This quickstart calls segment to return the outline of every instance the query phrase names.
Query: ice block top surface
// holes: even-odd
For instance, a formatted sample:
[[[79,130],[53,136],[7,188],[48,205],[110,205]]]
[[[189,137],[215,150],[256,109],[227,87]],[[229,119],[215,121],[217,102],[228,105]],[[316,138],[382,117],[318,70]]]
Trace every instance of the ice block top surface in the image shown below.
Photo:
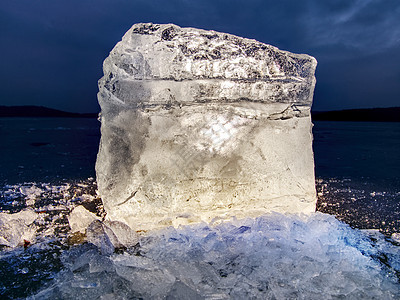
[[[137,79],[171,79],[176,80],[209,79],[264,80],[289,80],[304,81],[314,76],[316,61],[313,57],[303,54],[294,54],[254,40],[240,37],[229,34],[192,28],[184,28],[171,24],[138,23],[132,26],[113,50],[111,54],[117,54],[122,55],[118,65],[126,71],[128,75],[133,76]],[[141,60],[146,62],[142,69],[130,66],[132,62],[140,63]]]
[[[253,101],[295,103],[311,106],[315,80],[314,74],[317,62],[313,57],[303,54],[294,54],[254,40],[240,37],[229,34],[192,28],[184,28],[171,24],[140,23],[132,26],[110,53],[103,66],[104,76],[99,82],[100,90],[103,86],[115,96],[123,101],[130,94],[129,90],[144,91],[140,93],[142,102],[147,102],[146,98],[155,93],[149,86],[149,82],[161,81],[180,82],[186,83],[185,89],[189,90],[189,97],[180,97],[188,99],[212,99],[223,98],[236,100],[241,98]],[[235,91],[234,95],[227,90]],[[195,85],[188,82],[197,82]]]

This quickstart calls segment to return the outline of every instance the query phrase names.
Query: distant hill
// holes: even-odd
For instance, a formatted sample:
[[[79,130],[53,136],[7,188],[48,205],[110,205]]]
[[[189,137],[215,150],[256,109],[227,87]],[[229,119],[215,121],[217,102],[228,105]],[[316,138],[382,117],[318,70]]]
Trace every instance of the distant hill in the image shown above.
[[[96,113],[73,113],[49,108],[41,106],[0,106],[0,117],[55,117],[78,118],[97,118],[98,114]]]
[[[400,107],[393,107],[389,108],[382,108],[360,109],[355,109],[332,111],[312,111],[312,117],[313,121],[355,121],[378,122],[400,122]]]

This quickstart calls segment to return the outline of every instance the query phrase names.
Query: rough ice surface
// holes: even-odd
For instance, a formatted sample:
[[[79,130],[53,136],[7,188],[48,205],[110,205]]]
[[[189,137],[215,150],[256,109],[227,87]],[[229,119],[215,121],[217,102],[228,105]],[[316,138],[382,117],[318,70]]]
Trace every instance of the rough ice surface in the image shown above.
[[[32,223],[38,218],[38,214],[34,210],[30,209],[26,209],[16,213],[0,213],[0,245],[10,247],[15,247],[19,245],[23,245],[25,240],[31,242],[34,238],[36,234],[36,226]]]
[[[123,254],[100,251],[108,244],[104,238],[97,246],[90,244],[84,244],[64,252],[62,259],[64,270],[57,274],[51,284],[31,299],[234,299],[400,299],[399,275],[400,267],[400,247],[388,242],[379,232],[364,232],[352,229],[332,216],[320,213],[304,215],[287,215],[272,213],[258,218],[235,220],[214,226],[204,223],[176,228],[170,227],[141,238],[137,246],[128,248]]]
[[[233,216],[240,218],[261,215],[269,211],[313,213],[316,204],[310,111],[315,83],[316,59],[307,55],[290,53],[256,41],[228,34],[191,28],[181,28],[173,24],[160,25],[148,23],[134,25],[114,48],[103,64],[104,76],[100,79],[98,97],[101,108],[101,140],[96,166],[98,188],[109,220],[121,221],[138,230],[146,230],[212,220],[216,218],[227,219]]]

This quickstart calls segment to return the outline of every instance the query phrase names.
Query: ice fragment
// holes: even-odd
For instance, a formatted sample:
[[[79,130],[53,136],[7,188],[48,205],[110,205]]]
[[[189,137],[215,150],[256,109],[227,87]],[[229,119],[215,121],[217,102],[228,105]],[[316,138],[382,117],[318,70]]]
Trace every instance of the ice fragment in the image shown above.
[[[28,208],[17,213],[10,214],[4,213],[0,213],[0,245],[11,247],[15,247],[19,245],[24,245],[25,241],[29,242],[33,240],[36,234],[36,226],[33,224],[39,215],[32,210]]]
[[[89,224],[96,220],[100,220],[101,218],[90,212],[84,207],[80,205],[74,208],[71,212],[68,217],[68,221],[71,229],[72,234],[73,233],[78,231],[84,234]]]

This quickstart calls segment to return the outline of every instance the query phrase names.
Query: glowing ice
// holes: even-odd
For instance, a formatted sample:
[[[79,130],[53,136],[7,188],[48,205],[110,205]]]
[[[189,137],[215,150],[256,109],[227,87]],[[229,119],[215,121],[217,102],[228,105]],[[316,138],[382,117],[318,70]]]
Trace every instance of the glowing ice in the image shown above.
[[[311,212],[315,210],[315,195],[310,110],[315,82],[316,59],[306,55],[293,54],[259,42],[219,32],[179,27],[174,25],[136,24],[126,33],[104,62],[104,76],[100,79],[98,99],[101,106],[102,137],[96,167],[98,187],[109,219],[123,222],[136,229],[146,230],[168,226],[235,217],[257,216],[269,211],[290,212]]]

